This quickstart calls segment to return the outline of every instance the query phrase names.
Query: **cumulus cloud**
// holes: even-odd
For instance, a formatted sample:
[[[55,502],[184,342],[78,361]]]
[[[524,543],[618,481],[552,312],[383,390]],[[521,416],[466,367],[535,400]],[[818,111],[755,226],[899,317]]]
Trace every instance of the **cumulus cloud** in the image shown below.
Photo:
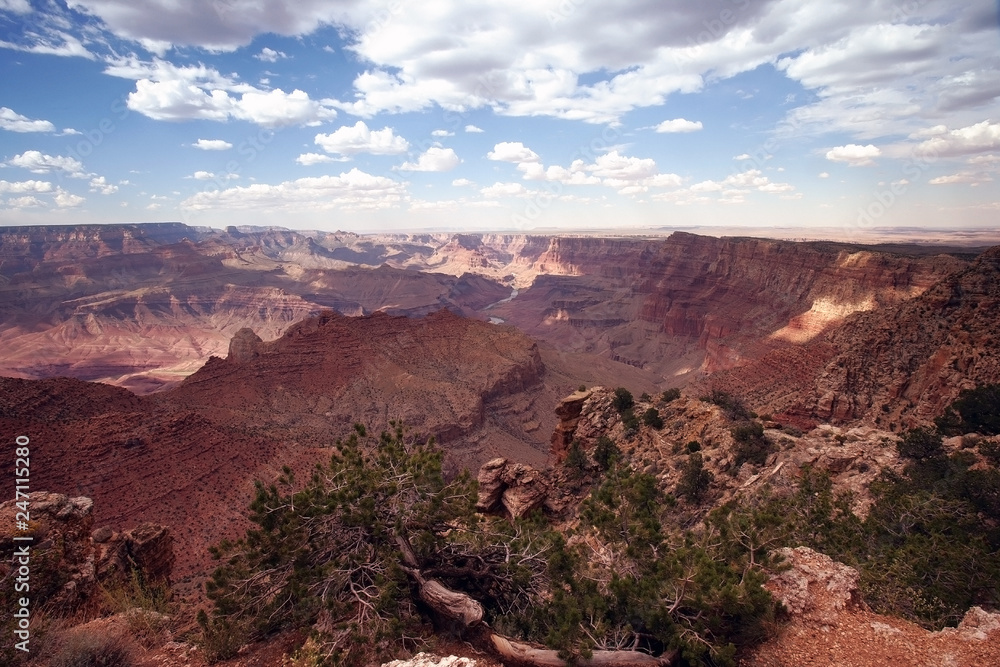
[[[192,146],[199,149],[209,151],[218,151],[231,149],[233,144],[224,140],[214,139],[216,140],[202,139],[198,139]]]
[[[296,158],[296,162],[304,166],[310,166],[323,163],[327,163],[345,161],[350,158],[343,157],[335,158],[333,156],[310,152],[301,154]]]
[[[28,196],[15,197],[9,199],[5,202],[8,207],[17,209],[32,208],[37,208],[44,207],[45,203],[36,197],[30,195]]]
[[[447,130],[441,129],[436,129],[431,132],[431,135],[435,137],[449,137],[454,136],[455,133]]]
[[[683,118],[662,121],[655,129],[657,133],[686,133],[699,131],[703,129],[703,124],[699,121],[690,121]]]
[[[315,211],[339,209],[378,209],[399,207],[407,198],[405,184],[386,177],[371,175],[356,168],[336,176],[327,175],[282,182],[276,185],[257,183],[251,185],[197,193],[180,204],[182,208],[196,211],[211,210],[250,210]]]
[[[500,142],[495,145],[493,150],[486,155],[489,160],[519,163],[539,162],[540,156],[532,150],[526,147],[520,142]]]
[[[283,52],[272,49],[265,46],[259,54],[254,55],[254,58],[266,62],[274,63],[281,59],[289,58],[284,52]]]
[[[280,88],[266,91],[222,75],[215,69],[204,65],[178,66],[158,58],[148,63],[133,57],[114,59],[104,70],[108,75],[136,80],[136,88],[127,98],[128,108],[154,119],[166,121],[201,120],[225,121],[231,119],[245,120],[267,127],[298,125],[313,126],[336,117],[337,113],[328,101],[311,99],[304,91],[297,89],[287,93]]]
[[[51,182],[35,180],[22,181],[16,182],[9,182],[5,180],[0,180],[0,193],[20,194],[25,193],[49,193],[53,191],[53,186]]]
[[[84,197],[78,196],[61,189],[59,189],[54,198],[56,206],[60,208],[74,208],[78,207],[84,203],[85,199]]]
[[[89,176],[84,170],[81,162],[74,158],[66,156],[52,156],[36,150],[29,150],[8,160],[5,164],[7,166],[18,167],[29,170],[30,172],[40,174],[56,172],[63,172],[73,178],[85,178]]]
[[[89,185],[90,191],[106,195],[114,194],[118,191],[119,187],[116,185],[109,183],[104,176],[96,176],[91,179]]]
[[[473,181],[464,178],[460,178],[452,181],[451,185],[457,187],[466,187],[476,185]]]
[[[393,129],[389,127],[373,131],[362,121],[358,121],[354,126],[343,126],[331,134],[317,134],[314,142],[329,153],[347,155],[366,153],[378,155],[396,155],[405,153],[409,148],[409,143],[403,138],[395,134]]]
[[[918,145],[916,150],[920,153],[951,157],[1000,150],[1000,122],[983,121],[976,124],[950,131],[943,126],[932,128],[937,136],[928,139]]]
[[[993,181],[993,179],[988,173],[965,170],[954,174],[942,176],[934,178],[929,181],[929,185],[943,185],[966,184],[974,186]]]
[[[507,183],[497,182],[492,185],[480,189],[480,193],[487,198],[495,198],[525,196],[530,192],[521,183]]]
[[[847,163],[850,166],[871,166],[875,165],[874,158],[881,156],[881,150],[877,147],[870,144],[862,146],[855,144],[847,144],[847,145],[832,148],[826,152],[825,157],[830,161]]]
[[[424,153],[419,156],[416,163],[412,163],[408,161],[399,167],[400,170],[407,171],[438,172],[448,171],[456,167],[462,162],[453,149],[449,148],[431,147]]]
[[[51,122],[44,120],[33,120],[27,117],[17,113],[8,107],[0,107],[0,129],[9,131],[22,133],[39,132],[55,132],[55,127]]]
[[[484,130],[472,124],[465,125],[464,131],[467,133],[483,133]]]

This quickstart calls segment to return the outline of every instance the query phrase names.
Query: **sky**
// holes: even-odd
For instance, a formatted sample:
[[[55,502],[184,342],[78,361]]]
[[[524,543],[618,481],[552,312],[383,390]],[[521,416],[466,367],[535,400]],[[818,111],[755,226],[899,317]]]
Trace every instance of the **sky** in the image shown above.
[[[881,228],[1000,229],[1000,3],[986,0],[465,0],[0,0],[0,225],[175,221],[204,226],[261,225],[356,232],[610,230],[729,226],[839,229],[846,238]]]

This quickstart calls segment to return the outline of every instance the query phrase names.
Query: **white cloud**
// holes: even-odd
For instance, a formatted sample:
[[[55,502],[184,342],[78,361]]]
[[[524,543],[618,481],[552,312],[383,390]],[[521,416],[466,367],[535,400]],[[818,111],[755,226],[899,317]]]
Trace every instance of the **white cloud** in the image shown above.
[[[933,129],[937,135],[917,145],[917,151],[922,154],[931,154],[937,156],[956,156],[972,154],[996,150],[1000,149],[1000,122],[983,121],[976,124],[950,131],[940,126]]]
[[[199,170],[188,176],[184,178],[206,181],[215,179],[216,175],[212,172],[204,170]]]
[[[436,129],[431,132],[431,135],[435,137],[450,137],[455,135],[455,133],[447,130],[441,129]]]
[[[0,193],[9,193],[13,194],[30,193],[49,193],[53,191],[53,186],[51,182],[34,180],[15,182],[9,182],[5,180],[0,180]]]
[[[39,132],[55,132],[55,127],[51,122],[44,120],[33,120],[15,112],[11,109],[7,107],[0,107],[0,129],[10,131],[22,133]]]
[[[61,189],[59,189],[54,198],[57,207],[62,208],[74,208],[80,206],[85,201],[85,197],[78,196]]]
[[[209,151],[219,151],[231,149],[233,144],[224,140],[216,139],[212,140],[206,139],[198,139],[192,146],[199,149]]]
[[[11,208],[23,209],[26,208],[35,208],[44,207],[45,203],[40,200],[36,197],[30,195],[19,197],[11,198],[6,201],[6,205]]]
[[[975,186],[983,183],[992,182],[993,178],[988,174],[982,172],[962,171],[957,173],[934,178],[929,181],[929,185],[942,185],[967,184]]]
[[[289,58],[284,52],[283,52],[272,49],[265,46],[259,54],[254,55],[254,58],[266,62],[274,63],[281,59]]]
[[[396,155],[405,153],[409,148],[409,143],[403,138],[395,134],[393,129],[389,127],[373,131],[362,121],[358,121],[354,126],[343,126],[331,134],[316,134],[315,143],[330,153],[345,155],[353,155],[361,153],[368,153],[378,155]]]
[[[747,153],[744,153],[733,157],[734,160],[739,160],[739,161],[752,159],[751,155]]]
[[[703,130],[703,123],[699,121],[690,121],[683,118],[678,119],[668,120],[662,122],[656,126],[656,132],[661,133],[688,133]]]
[[[424,153],[419,156],[416,163],[406,162],[398,168],[401,170],[408,171],[437,172],[449,171],[462,162],[453,149],[449,148],[431,147]]]
[[[341,157],[337,158],[327,155],[309,152],[301,154],[296,158],[296,162],[304,166],[312,166],[317,164],[346,161],[349,158]]]
[[[873,159],[881,155],[881,150],[877,147],[870,144],[863,146],[855,144],[848,144],[844,146],[835,147],[826,152],[825,157],[831,161],[847,163],[850,166],[873,166],[875,163]]]
[[[822,179],[827,179],[831,175],[827,172],[822,172],[818,174],[818,177]]]
[[[30,3],[26,0],[0,0],[0,11],[22,14],[29,14],[32,10]]]
[[[526,147],[520,142],[502,142],[495,144],[493,151],[487,153],[487,158],[491,160],[518,163],[524,163],[537,162],[541,159],[538,154]]]
[[[220,121],[232,119],[246,120],[267,127],[298,125],[313,126],[336,117],[336,110],[325,100],[313,100],[303,91],[296,89],[289,93],[276,89],[265,91],[222,75],[217,70],[202,65],[178,66],[158,58],[148,63],[133,57],[115,59],[108,64],[104,72],[112,76],[136,80],[136,88],[127,98],[127,107],[155,120],[174,121],[198,119]]]
[[[326,176],[303,178],[274,185],[260,183],[244,186],[198,193],[182,202],[180,207],[191,210],[247,210],[314,211],[340,209],[347,210],[397,208],[407,199],[405,184],[386,177],[372,175],[355,168],[338,176]]]
[[[52,156],[36,150],[29,150],[8,160],[5,165],[27,169],[33,173],[41,174],[61,171],[66,173],[73,178],[85,178],[90,175],[85,173],[82,164],[74,158],[63,156]]]
[[[105,195],[115,194],[119,188],[118,186],[107,182],[106,178],[103,176],[96,176],[91,178],[89,185],[91,192],[96,192]]]
[[[457,187],[463,187],[474,186],[475,184],[474,182],[468,179],[463,178],[459,178],[452,181],[451,185]]]
[[[487,198],[496,198],[516,196],[524,196],[530,192],[520,183],[507,183],[497,182],[490,186],[480,189],[480,193]]]
[[[467,133],[482,133],[486,131],[472,124],[465,125],[464,131]]]

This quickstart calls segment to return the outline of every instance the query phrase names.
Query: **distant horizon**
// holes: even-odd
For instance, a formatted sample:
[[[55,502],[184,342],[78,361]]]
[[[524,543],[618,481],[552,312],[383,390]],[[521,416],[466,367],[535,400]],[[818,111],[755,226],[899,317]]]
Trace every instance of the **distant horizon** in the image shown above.
[[[827,242],[868,246],[895,244],[925,246],[988,247],[1000,244],[1000,228],[968,229],[963,230],[922,228],[873,228],[850,239],[836,236],[837,229],[808,229],[787,227],[703,226],[694,225],[681,227],[635,228],[622,227],[617,228],[577,230],[567,229],[500,229],[471,231],[437,228],[380,230],[360,232],[348,230],[326,230],[288,227],[280,225],[194,225],[177,220],[158,221],[131,221],[67,224],[61,223],[41,224],[37,223],[0,225],[0,230],[27,228],[67,228],[140,225],[182,225],[201,231],[225,232],[229,226],[243,233],[274,231],[286,231],[304,234],[349,234],[372,237],[402,235],[468,235],[472,236],[505,235],[513,236],[635,238],[664,239],[677,232],[720,238],[736,238],[743,237],[796,242]]]
[[[789,0],[680,2],[552,0],[440,0],[432,9],[399,0],[352,0],[341,3],[238,0],[173,3],[85,0],[67,3],[0,1],[0,59],[6,78],[0,93],[0,224],[97,224],[142,218],[216,226],[280,222],[310,229],[361,233],[437,229],[455,232],[614,233],[663,228],[802,229],[804,234],[866,239],[882,228],[995,229],[1000,208],[1000,37],[997,4],[991,0],[850,0],[837,4]]]

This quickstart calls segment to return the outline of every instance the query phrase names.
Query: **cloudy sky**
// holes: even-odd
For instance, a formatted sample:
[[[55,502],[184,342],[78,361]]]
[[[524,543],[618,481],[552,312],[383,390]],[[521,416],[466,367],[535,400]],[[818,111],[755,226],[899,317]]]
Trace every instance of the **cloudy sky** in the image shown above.
[[[205,225],[251,224],[362,231],[434,229],[454,230],[607,229],[709,225],[860,229],[883,227],[976,228],[1000,226],[1000,33],[995,0],[338,0],[0,0],[0,225],[166,220]]]

